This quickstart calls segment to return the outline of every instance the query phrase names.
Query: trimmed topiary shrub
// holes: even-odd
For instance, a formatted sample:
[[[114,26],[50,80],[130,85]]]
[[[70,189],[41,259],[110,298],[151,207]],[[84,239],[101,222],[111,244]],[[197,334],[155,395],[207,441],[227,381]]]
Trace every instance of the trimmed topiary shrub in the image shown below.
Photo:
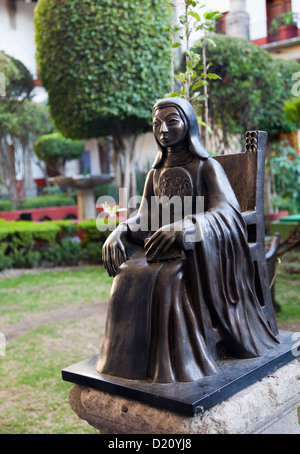
[[[54,121],[58,129],[67,137],[79,139],[106,136],[112,133],[117,134],[118,129],[139,128],[143,130],[149,128],[153,103],[169,89],[169,61],[170,49],[169,42],[168,9],[163,0],[90,0],[86,3],[79,0],[39,0],[35,10],[35,18],[37,53],[41,79],[49,94],[49,103]]]
[[[56,243],[58,241],[61,229],[58,224],[54,221],[52,222],[36,223],[28,221],[5,221],[0,219],[0,242],[5,241],[11,245],[15,237],[15,241],[19,240],[21,245],[25,247],[29,247],[33,245],[34,240],[41,240],[46,242],[51,245]]]
[[[115,181],[117,187],[127,187],[129,196],[135,195],[135,166],[136,158],[134,152],[137,135],[151,129],[152,108],[157,99],[163,97],[170,89],[170,56],[171,50],[168,18],[171,12],[164,0],[91,0],[87,1],[75,0],[39,0],[35,10],[35,20],[37,51],[37,58],[43,83],[49,94],[49,104],[54,122],[58,130],[66,137],[74,139],[86,139],[111,136],[114,152],[112,163],[114,167]],[[126,163],[126,170],[122,163],[124,159]]]
[[[79,159],[82,155],[84,150],[84,146],[82,140],[72,140],[65,138],[62,134],[58,133],[53,133],[51,134],[43,135],[37,139],[34,145],[34,151],[36,155],[40,160],[45,162],[49,166],[51,166],[55,168],[57,172],[64,166],[65,162],[71,160],[75,159]]]

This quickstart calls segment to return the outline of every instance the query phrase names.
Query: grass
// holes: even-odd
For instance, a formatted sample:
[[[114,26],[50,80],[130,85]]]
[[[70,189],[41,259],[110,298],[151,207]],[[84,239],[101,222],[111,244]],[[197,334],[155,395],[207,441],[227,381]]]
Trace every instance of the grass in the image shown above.
[[[46,310],[69,305],[71,314],[69,320],[50,321],[6,343],[6,357],[0,357],[0,395],[1,409],[0,434],[84,434],[97,433],[94,429],[75,415],[68,404],[67,393],[72,385],[61,380],[61,369],[92,355],[98,354],[105,321],[94,314],[84,318],[76,319],[76,309],[77,305],[100,301],[108,298],[111,281],[102,267],[86,267],[82,269],[75,269],[71,271],[47,272],[40,274],[29,274],[0,281],[0,332],[6,324],[22,320],[24,324],[32,319],[33,314],[38,315]],[[73,309],[75,318],[71,318]]]
[[[67,395],[72,385],[61,380],[61,369],[98,353],[104,329],[106,308],[101,301],[108,298],[112,279],[108,277],[106,271],[101,267],[87,266],[81,269],[77,267],[69,271],[47,272],[36,274],[26,274],[0,281],[0,331],[5,331],[5,327],[17,327],[28,324],[28,329],[8,342],[6,346],[6,357],[0,357],[0,399],[1,405],[0,434],[91,434],[98,433],[87,423],[79,419],[69,406]],[[278,320],[287,323],[300,322],[300,274],[292,275],[286,274],[282,271],[278,275],[275,286],[276,298],[282,307]],[[99,305],[99,311],[81,317],[77,315],[79,305],[88,308],[91,303]],[[49,320],[32,328],[29,323],[38,318],[49,311]],[[68,318],[51,319],[51,316],[62,308],[68,309]]]
[[[95,323],[89,323],[95,334],[89,340],[83,332],[82,336],[77,336],[84,328],[80,322],[61,322],[41,327],[32,331],[8,344],[6,355],[1,361],[0,373],[1,387],[1,411],[0,434],[57,434],[96,433],[93,428],[73,414],[69,406],[67,396],[71,384],[62,381],[60,370],[65,367],[86,357],[97,353],[100,344],[99,329]],[[92,338],[94,342],[92,349],[89,342]]]
[[[12,323],[23,319],[31,314],[40,312],[60,306],[73,304],[81,302],[95,302],[108,297],[111,284],[111,279],[107,274],[104,269],[97,267],[86,267],[83,269],[78,269],[74,268],[74,271],[63,271],[55,272],[51,271],[40,274],[26,274],[10,279],[5,279],[0,282],[0,317],[6,315],[6,323]]]
[[[300,253],[300,247],[293,249],[282,256],[277,268],[278,273],[276,278],[275,287],[275,300],[281,305],[281,310],[277,316],[279,323],[300,323],[300,259],[299,261]]]
[[[281,306],[281,310],[277,316],[279,322],[289,323],[296,322],[300,322],[300,274],[291,275],[283,273],[279,273],[275,285],[275,298]]]

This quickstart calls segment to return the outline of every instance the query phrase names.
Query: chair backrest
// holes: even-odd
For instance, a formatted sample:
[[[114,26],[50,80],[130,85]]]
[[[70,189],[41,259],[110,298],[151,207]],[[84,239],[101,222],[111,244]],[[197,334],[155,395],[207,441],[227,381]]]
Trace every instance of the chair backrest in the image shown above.
[[[236,195],[238,201],[247,227],[248,241],[255,271],[255,282],[257,297],[264,311],[270,327],[275,335],[278,333],[269,285],[268,273],[266,259],[264,243],[265,234],[264,219],[264,193],[265,159],[268,134],[264,131],[247,131],[246,136],[245,151],[240,153],[215,156],[214,157],[222,166]]]
[[[268,134],[264,131],[247,131],[246,136],[245,151],[240,153],[215,156],[213,157],[222,165],[239,202],[242,213],[247,225],[249,243],[264,242],[264,185],[266,148]]]

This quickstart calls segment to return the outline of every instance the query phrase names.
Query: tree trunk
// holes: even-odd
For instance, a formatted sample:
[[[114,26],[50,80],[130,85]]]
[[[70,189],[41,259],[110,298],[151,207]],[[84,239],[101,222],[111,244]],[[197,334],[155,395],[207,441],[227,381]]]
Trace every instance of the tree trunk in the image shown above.
[[[127,201],[136,194],[136,179],[135,156],[135,147],[137,138],[137,134],[133,134],[127,137],[113,137],[113,145],[114,149],[112,161],[115,178],[115,184],[118,189],[125,188],[127,192]]]
[[[188,67],[189,57],[188,53],[190,49],[189,47],[190,45],[189,41],[190,35],[190,30],[188,25],[189,15],[188,16],[189,10],[189,6],[187,1],[185,1],[185,16],[186,24],[185,28],[186,50],[185,60],[186,70],[186,74],[185,78],[186,88],[187,91],[185,96],[187,100],[189,100],[190,86],[190,75]]]
[[[31,189],[33,181],[32,176],[31,161],[32,151],[29,145],[27,144],[22,144],[23,154],[23,164],[24,168],[23,185],[22,195],[25,199],[27,196],[27,192]]]
[[[207,85],[204,85],[204,97],[205,95],[204,104],[204,120],[206,127],[205,125],[204,132],[204,147],[206,148],[208,145],[208,123],[209,119],[208,104],[208,89]],[[207,72],[207,65],[206,46],[206,42],[204,41],[202,49],[203,65],[204,79],[205,83],[207,80],[207,76],[206,78]]]
[[[265,178],[265,198],[266,212],[268,213],[273,212],[272,200],[272,173],[270,165],[267,168],[267,172]],[[266,154],[266,163],[268,163],[270,158],[269,148],[267,145]]]
[[[15,162],[15,149],[14,145],[8,145],[9,161],[8,166],[9,164],[10,183],[9,192],[10,198],[13,204],[15,209],[18,208],[18,204],[17,183],[16,177]]]
[[[20,143],[20,150],[16,150],[15,143],[8,143],[9,138],[5,137],[0,140],[0,178],[4,187],[6,188],[9,198],[12,202],[15,208],[19,207],[20,198],[26,196],[26,190],[30,184],[31,174],[31,152],[27,145],[23,143]],[[17,173],[19,173],[22,168],[24,173],[22,190],[19,192],[17,177]]]

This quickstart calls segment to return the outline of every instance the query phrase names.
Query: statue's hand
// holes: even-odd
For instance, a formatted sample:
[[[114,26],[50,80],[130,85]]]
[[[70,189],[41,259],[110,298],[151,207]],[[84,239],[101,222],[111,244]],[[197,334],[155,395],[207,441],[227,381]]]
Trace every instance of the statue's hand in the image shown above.
[[[127,232],[117,227],[109,236],[105,242],[103,246],[102,253],[102,258],[104,266],[110,276],[115,276],[123,262],[127,260],[126,243],[126,236]]]
[[[162,227],[149,238],[145,245],[146,259],[150,261],[154,261],[165,256],[171,248],[180,251],[186,251],[194,249],[194,243],[199,241],[195,224],[191,219],[185,218],[184,220],[175,222],[174,224],[170,224]]]
[[[179,250],[183,250],[183,238],[184,232],[175,228],[174,224],[170,224],[162,227],[156,232],[152,235],[148,241],[145,246],[146,256],[148,260],[151,256],[151,260],[158,259],[162,255],[166,255],[170,248],[174,247]]]

